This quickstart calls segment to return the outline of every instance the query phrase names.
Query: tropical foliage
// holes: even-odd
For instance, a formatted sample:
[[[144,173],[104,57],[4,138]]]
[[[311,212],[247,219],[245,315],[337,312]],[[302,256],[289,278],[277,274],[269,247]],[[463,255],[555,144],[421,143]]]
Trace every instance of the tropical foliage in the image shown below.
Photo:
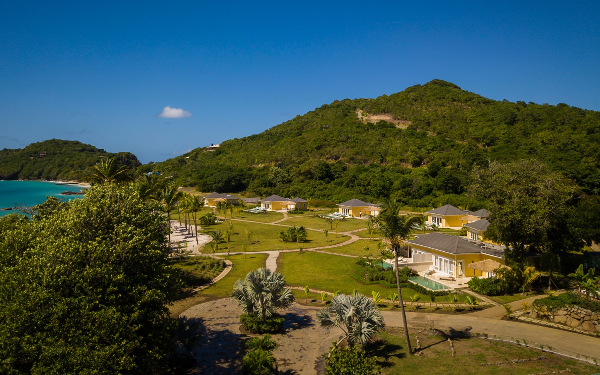
[[[376,358],[370,356],[364,351],[355,346],[354,347],[338,346],[335,341],[332,348],[328,354],[324,354],[324,356],[327,360],[326,369],[326,375],[372,375],[381,374],[381,370],[376,366]]]
[[[329,306],[322,309],[317,313],[317,320],[322,326],[340,328],[343,332],[347,341],[350,346],[366,344],[376,333],[385,327],[383,317],[373,301],[373,300],[355,291],[352,295],[338,294],[333,297]]]
[[[282,231],[279,233],[279,237],[282,241],[287,242],[303,242],[307,240],[308,235],[306,229],[302,226],[298,227],[294,226],[287,229],[287,231]]]
[[[266,268],[261,268],[248,273],[244,280],[238,279],[235,283],[230,297],[238,304],[244,313],[264,321],[274,315],[277,310],[289,307],[294,302],[294,296],[289,288],[285,288],[285,280],[282,274],[278,272],[273,272]]]
[[[181,286],[177,274],[169,263],[163,212],[161,205],[140,199],[133,185],[106,184],[92,187],[82,199],[74,200],[57,210],[44,210],[41,217],[30,220],[9,218],[0,220],[0,343],[0,373],[21,374],[66,374],[163,373],[168,365],[169,354],[174,348],[176,322],[170,319],[167,305],[174,300]]]
[[[0,179],[59,180],[81,180],[90,173],[90,168],[105,159],[116,158],[119,164],[125,165],[132,170],[141,165],[136,156],[128,152],[116,153],[108,153],[93,146],[74,141],[52,139],[46,141],[33,143],[22,149],[6,149],[0,150]]]

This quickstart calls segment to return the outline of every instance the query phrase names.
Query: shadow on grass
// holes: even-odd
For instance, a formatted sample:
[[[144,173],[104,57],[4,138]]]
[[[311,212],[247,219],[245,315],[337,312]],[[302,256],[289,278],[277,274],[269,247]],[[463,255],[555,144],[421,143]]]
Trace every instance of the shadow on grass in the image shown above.
[[[390,362],[390,358],[395,357],[393,358],[401,359],[406,357],[406,354],[401,351],[405,348],[400,345],[391,343],[383,339],[379,338],[366,344],[364,348],[369,354],[377,357],[377,365],[383,368],[388,368],[394,365]]]

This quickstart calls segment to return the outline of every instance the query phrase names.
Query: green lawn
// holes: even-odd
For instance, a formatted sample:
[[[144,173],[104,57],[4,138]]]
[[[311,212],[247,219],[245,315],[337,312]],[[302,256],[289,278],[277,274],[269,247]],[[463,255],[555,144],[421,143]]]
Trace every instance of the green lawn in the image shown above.
[[[541,293],[532,292],[528,292],[523,295],[519,293],[515,293],[511,295],[495,296],[494,296],[487,297],[494,301],[501,304],[509,303],[517,301],[538,295]]]
[[[239,216],[234,212],[233,218],[238,219],[254,221],[269,223],[283,219],[284,215],[281,213],[277,212],[255,213],[241,212]],[[217,214],[220,217],[225,217],[230,218],[230,214],[222,212],[223,213]]]
[[[280,226],[232,220],[227,221],[211,226],[204,227],[204,232],[215,231],[230,231],[229,222],[233,223],[233,229],[230,244],[230,252],[243,252],[242,245],[247,244],[246,229],[252,233],[250,244],[246,250],[250,252],[259,251],[307,248],[311,248],[330,245],[342,242],[350,237],[339,235],[336,239],[335,234],[329,234],[327,243],[323,232],[308,231],[308,241],[297,243],[284,242],[279,239],[279,232],[287,230],[289,228]],[[219,252],[227,252],[227,244],[222,242],[219,246]],[[208,245],[204,247],[203,252],[207,253],[211,251]]]
[[[352,276],[363,268],[355,264],[358,259],[314,252],[296,252],[292,253],[281,253],[279,259],[279,270],[284,276],[289,285],[302,287],[307,285],[312,289],[334,292],[339,291],[346,294],[350,294],[355,290],[367,296],[371,296],[373,291],[379,292],[382,298],[386,298],[390,294],[396,292],[396,288],[387,288],[379,284],[365,285],[355,280]],[[410,301],[410,297],[416,293],[414,290],[404,288],[402,294],[406,301]],[[421,295],[421,302],[428,302],[430,297]],[[465,296],[459,294],[460,301],[466,300]],[[438,297],[438,301],[443,301],[444,297]]]
[[[372,258],[374,257],[376,258],[381,256],[380,251],[376,245],[382,241],[374,240],[362,239],[348,245],[326,249],[325,251],[341,254],[361,256],[368,256]],[[365,246],[369,248],[369,250],[365,250]],[[382,244],[382,249],[386,248]]]
[[[499,341],[495,341],[478,338],[462,338],[453,340],[456,356],[452,357],[447,339],[432,332],[410,331],[413,349],[418,335],[422,349],[422,355],[417,356],[408,354],[404,338],[404,332],[397,328],[386,328],[385,332],[380,333],[374,343],[367,346],[367,352],[377,357],[377,361],[384,375],[407,374],[455,375],[474,374],[482,375],[501,374],[521,375],[530,374],[552,374],[569,369],[572,374],[592,374],[600,372],[598,367],[579,361],[539,350]],[[527,362],[497,364],[501,362],[509,362],[516,359],[535,359]],[[492,365],[481,366],[492,362]],[[546,358],[537,360],[542,356]]]
[[[357,229],[367,228],[367,220],[357,219],[352,218],[343,220],[337,220],[332,223],[332,227],[324,218],[315,217],[314,214],[304,213],[306,214],[294,215],[289,215],[289,219],[282,222],[282,224],[294,226],[303,226],[309,228],[325,230],[326,229],[333,234],[335,233],[335,226],[337,222],[337,229],[338,233]]]
[[[229,257],[220,257],[223,259],[228,259],[232,261],[233,267],[231,271],[222,279],[213,285],[199,292],[198,294],[222,297],[229,297],[233,288],[235,281],[241,278],[242,279],[251,271],[265,266],[267,254],[247,254],[245,259],[243,255],[233,255]]]

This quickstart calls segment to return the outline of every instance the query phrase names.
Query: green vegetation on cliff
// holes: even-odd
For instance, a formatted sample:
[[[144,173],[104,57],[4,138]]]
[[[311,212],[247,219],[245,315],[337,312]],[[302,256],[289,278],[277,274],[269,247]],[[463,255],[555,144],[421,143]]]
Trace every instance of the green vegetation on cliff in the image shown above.
[[[75,141],[70,141],[53,139],[41,142],[33,143],[22,149],[6,149],[0,150],[0,179],[59,180],[80,180],[90,173],[90,168],[104,158],[116,157],[120,163],[125,164],[134,169],[141,165],[136,156],[128,152],[115,153],[109,153],[90,145]]]
[[[600,190],[600,112],[584,110],[563,104],[555,106],[521,102],[495,101],[463,90],[451,83],[435,80],[423,85],[416,85],[396,94],[377,98],[335,101],[255,135],[223,142],[216,151],[198,148],[181,156],[160,163],[141,166],[141,171],[159,171],[173,177],[180,185],[197,186],[200,191],[245,192],[265,196],[271,194],[329,200],[337,202],[352,198],[376,201],[390,196],[414,207],[426,207],[449,203],[474,209],[480,204],[462,194],[469,183],[469,175],[474,165],[483,165],[489,160],[507,161],[522,158],[537,158],[574,180],[588,193],[597,194]],[[371,119],[376,115],[387,120],[368,122],[359,117],[359,109],[361,115]]]

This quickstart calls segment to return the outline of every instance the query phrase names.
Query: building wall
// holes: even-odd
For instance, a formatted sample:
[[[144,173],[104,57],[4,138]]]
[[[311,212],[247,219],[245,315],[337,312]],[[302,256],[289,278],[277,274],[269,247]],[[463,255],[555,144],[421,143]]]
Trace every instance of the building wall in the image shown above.
[[[441,218],[442,222],[441,226],[438,225],[438,227],[443,228],[457,227],[459,228],[463,226],[463,223],[461,219],[461,218],[465,216],[453,216],[435,215],[430,215],[432,214],[428,215],[428,223],[432,223],[434,217]]]
[[[476,276],[481,277],[487,277],[487,274],[480,271],[469,268],[468,264],[488,259],[494,260],[504,265],[504,259],[497,258],[486,254],[477,253],[467,254],[457,254],[456,256],[440,251],[419,246],[413,244],[413,253],[415,250],[424,252],[428,252],[434,255],[433,261],[433,265],[436,265],[435,256],[447,259],[450,261],[454,262],[454,276],[458,275],[458,261],[464,261],[464,277],[471,277]]]
[[[205,201],[206,205],[210,207],[216,207],[216,199],[219,199],[217,198],[206,198]]]
[[[379,211],[371,206],[363,206],[349,207],[339,206],[339,213],[345,215],[349,215],[352,217],[364,217],[368,215],[374,216],[378,216]]]
[[[501,245],[486,238],[485,237],[485,231],[479,231],[469,228],[467,228],[467,238],[472,239],[474,239],[472,235],[473,234],[477,234],[477,240],[483,242],[497,245]]]
[[[276,202],[261,202],[261,206],[262,208],[274,211],[285,210],[294,210],[297,206],[298,208],[303,209],[298,206],[300,205],[304,205],[304,209],[306,209],[306,203],[298,203],[287,201],[283,201],[279,202],[275,201]],[[269,206],[269,208],[266,207],[267,203]]]

